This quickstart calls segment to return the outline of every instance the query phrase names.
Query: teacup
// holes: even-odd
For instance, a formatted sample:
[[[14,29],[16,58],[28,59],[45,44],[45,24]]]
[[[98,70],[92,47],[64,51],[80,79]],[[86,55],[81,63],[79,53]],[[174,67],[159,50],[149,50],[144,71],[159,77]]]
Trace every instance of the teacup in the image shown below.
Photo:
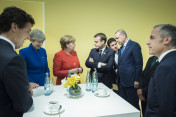
[[[50,112],[58,111],[60,106],[58,101],[50,101],[48,105],[48,108]]]
[[[98,88],[98,94],[101,96],[107,95],[107,93],[106,89],[100,88]]]

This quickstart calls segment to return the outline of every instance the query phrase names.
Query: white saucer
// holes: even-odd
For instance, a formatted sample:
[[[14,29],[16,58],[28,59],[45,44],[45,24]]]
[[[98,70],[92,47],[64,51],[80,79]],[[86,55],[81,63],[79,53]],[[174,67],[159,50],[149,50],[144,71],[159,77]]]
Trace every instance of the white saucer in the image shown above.
[[[64,108],[62,107],[59,112],[59,110],[57,111],[49,111],[48,106],[45,106],[44,111],[42,111],[46,114],[52,115],[57,114],[64,112]]]
[[[110,96],[110,93],[108,91],[106,95],[100,95],[98,94],[100,93],[96,92],[93,94],[98,97],[106,97]]]

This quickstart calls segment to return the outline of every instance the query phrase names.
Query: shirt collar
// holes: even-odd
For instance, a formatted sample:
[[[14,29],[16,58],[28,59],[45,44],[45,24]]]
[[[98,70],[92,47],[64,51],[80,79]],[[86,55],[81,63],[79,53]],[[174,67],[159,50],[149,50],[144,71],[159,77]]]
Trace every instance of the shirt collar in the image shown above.
[[[129,39],[124,43],[123,47],[124,45],[126,48],[127,42],[128,44]]]
[[[103,51],[101,52],[103,53],[106,47],[106,46],[102,49],[98,49]]]
[[[173,51],[176,51],[176,49],[173,49],[169,50],[165,52],[162,54],[161,55],[158,60],[158,62],[162,62],[161,61],[164,57],[165,55]]]
[[[9,43],[10,43],[14,50],[15,52],[15,46],[13,42],[5,37],[4,37],[0,35],[0,39],[4,40]]]

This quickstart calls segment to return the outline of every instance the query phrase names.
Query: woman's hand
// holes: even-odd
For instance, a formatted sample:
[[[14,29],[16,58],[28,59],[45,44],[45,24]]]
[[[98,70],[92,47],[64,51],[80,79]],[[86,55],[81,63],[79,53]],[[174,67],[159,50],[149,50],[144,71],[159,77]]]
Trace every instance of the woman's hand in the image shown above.
[[[77,73],[82,73],[83,72],[83,68],[79,67],[81,68],[78,68],[78,70],[79,72]]]
[[[79,70],[78,68],[73,68],[75,69],[70,69],[68,72],[68,74],[75,74],[73,73],[78,74]]]

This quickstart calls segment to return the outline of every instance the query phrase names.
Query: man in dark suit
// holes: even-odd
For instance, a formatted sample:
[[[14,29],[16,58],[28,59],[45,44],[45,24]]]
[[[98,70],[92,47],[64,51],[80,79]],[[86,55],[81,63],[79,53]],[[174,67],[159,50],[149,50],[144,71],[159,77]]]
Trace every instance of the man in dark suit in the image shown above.
[[[114,51],[107,47],[105,46],[107,38],[105,34],[101,33],[99,33],[94,36],[94,42],[95,48],[92,49],[87,59],[85,65],[86,63],[86,67],[91,68],[91,72],[93,72],[95,68],[98,74],[98,82],[100,82],[104,83],[107,87],[112,88],[112,79],[113,81],[111,71],[113,68],[114,52]]]
[[[138,88],[139,84],[139,76],[140,76],[142,72],[143,60],[142,56],[141,49],[140,45],[136,42],[132,41],[133,40],[128,39],[127,35],[125,31],[121,29],[122,30],[118,30],[115,34],[116,40],[120,46],[121,44],[122,46],[119,52],[118,65],[118,84],[119,94],[120,96],[131,104],[138,109],[139,109],[137,93],[136,89]]]
[[[176,26],[175,26],[168,24],[155,25],[151,33],[150,38],[147,44],[149,48],[149,54],[153,55],[158,57],[159,64],[157,67],[153,76],[150,80],[148,90],[147,109],[146,107],[145,117],[176,117]]]
[[[19,48],[23,45],[24,41],[30,37],[30,34],[31,28],[34,23],[34,19],[28,14],[24,11],[16,7],[9,7],[4,9],[4,10],[0,15],[0,117],[22,117],[24,112],[28,111],[32,105],[33,101],[31,96],[32,92],[32,90],[29,86],[26,69],[25,63],[23,58],[20,57],[14,50]]]
[[[113,70],[111,71],[113,76],[113,88],[114,92],[118,93],[117,89],[118,91],[117,86],[117,72],[118,68],[117,70],[118,64],[118,49],[116,40],[113,38],[109,38],[107,42],[108,47],[115,51],[114,60],[113,59],[114,63],[113,66]]]
[[[148,88],[150,79],[153,75],[157,66],[158,66],[158,62],[157,61],[158,57],[154,56],[153,56],[149,58],[145,67],[145,69],[144,69],[140,78],[139,87],[137,91],[138,98],[140,99],[142,108],[142,113],[143,117],[144,117],[145,112],[147,104],[147,102]]]

